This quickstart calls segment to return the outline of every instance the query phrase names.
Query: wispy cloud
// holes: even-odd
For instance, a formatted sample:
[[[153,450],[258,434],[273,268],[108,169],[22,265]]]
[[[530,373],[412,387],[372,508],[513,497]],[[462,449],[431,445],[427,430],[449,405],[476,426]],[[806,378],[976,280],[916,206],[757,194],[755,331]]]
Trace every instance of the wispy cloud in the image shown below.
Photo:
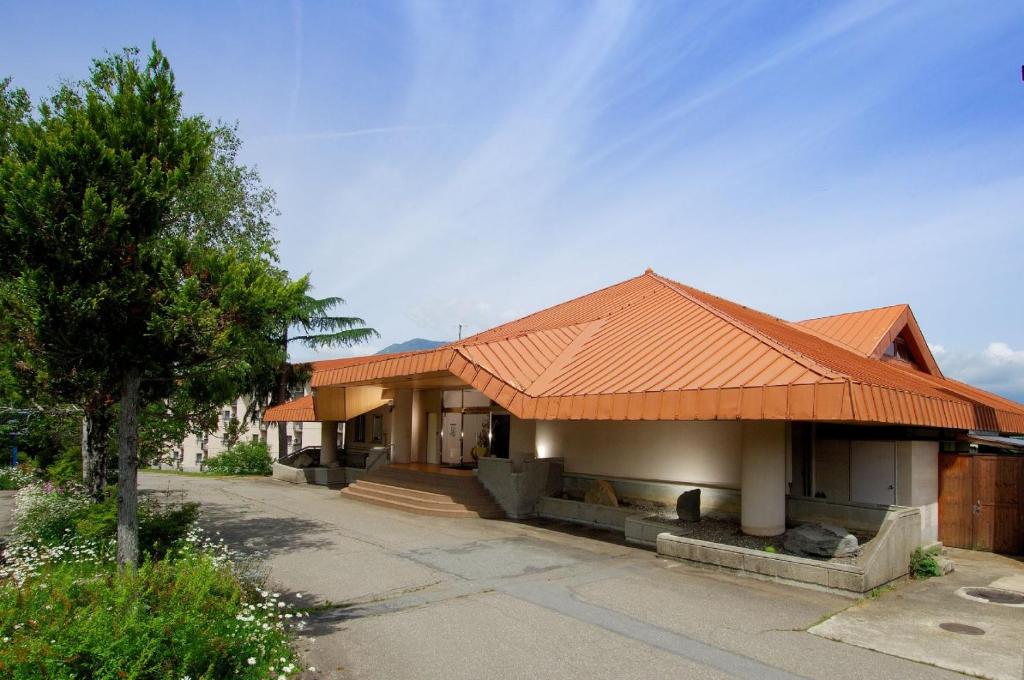
[[[527,312],[642,271],[645,266],[792,319],[910,301],[929,335],[955,347],[979,346],[998,331],[1014,347],[1024,345],[1024,322],[1002,312],[1012,302],[1002,292],[1016,280],[1008,253],[1024,248],[1021,122],[1008,89],[1020,85],[991,74],[1006,66],[1008,25],[1024,28],[1023,10],[1003,5],[988,12],[950,11],[929,3],[842,3],[803,8],[763,5],[593,3],[571,9],[529,1],[512,7],[414,3],[390,17],[367,20],[389,42],[359,65],[340,60],[331,65],[347,78],[341,103],[309,115],[322,124],[269,139],[294,168],[294,187],[281,190],[286,260],[315,275],[320,287],[342,294],[390,340],[440,333],[458,323],[497,323],[507,307]],[[306,89],[326,92],[341,87],[323,71]],[[987,260],[966,276],[962,257]],[[975,323],[962,323],[968,299]]]
[[[348,130],[285,134],[270,137],[273,141],[288,142],[317,141],[326,141],[341,140],[371,136],[437,131],[454,129],[453,125],[397,125],[391,126],[364,128]]]

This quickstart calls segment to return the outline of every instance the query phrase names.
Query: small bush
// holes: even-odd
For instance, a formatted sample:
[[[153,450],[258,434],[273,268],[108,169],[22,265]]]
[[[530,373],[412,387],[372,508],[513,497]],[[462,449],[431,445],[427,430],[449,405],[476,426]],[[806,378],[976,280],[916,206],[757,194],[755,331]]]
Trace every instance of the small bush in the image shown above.
[[[141,550],[154,558],[161,558],[178,541],[183,538],[198,516],[198,505],[194,503],[162,506],[150,499],[142,498],[139,503],[139,545]],[[111,493],[101,502],[89,506],[74,518],[73,532],[84,539],[101,541],[116,538],[117,514],[116,497]]]
[[[0,586],[0,675],[9,678],[73,678],[198,679],[287,677],[297,671],[284,623],[286,614],[275,596],[247,589],[226,563],[200,550],[187,549],[174,559],[143,563],[136,571],[118,571],[109,560],[63,560],[48,564],[19,586],[12,581]]]
[[[140,543],[145,557],[137,570],[119,570],[115,563],[116,500],[113,495],[93,504],[80,487],[36,483],[21,490],[16,497],[14,533],[0,560],[0,677],[17,679],[42,678],[119,678],[143,680],[192,680],[288,678],[299,671],[290,643],[292,628],[303,628],[303,613],[295,613],[274,593],[262,591],[260,575],[235,558],[222,541],[210,541],[196,525],[196,504],[161,504],[147,497],[140,498]]]
[[[33,484],[21,489],[15,499],[15,507],[13,512],[14,528],[12,533],[15,541],[43,544],[53,544],[63,540],[66,530],[70,531],[77,517],[91,504],[91,500],[80,487],[69,485],[58,486],[49,482],[40,484]]]
[[[917,579],[923,579],[934,577],[942,576],[941,568],[938,562],[937,557],[939,552],[938,548],[930,548],[927,551],[918,546],[912,554],[909,568],[911,577]]]
[[[23,465],[0,468],[0,490],[15,490],[23,488],[33,482],[35,478],[31,471]]]
[[[58,545],[72,536],[88,541],[103,543],[116,538],[117,508],[116,495],[111,491],[100,503],[93,503],[79,486],[60,487],[47,483],[24,488],[16,497],[14,537],[17,542],[49,546]],[[198,505],[193,503],[162,505],[150,498],[141,497],[138,505],[139,539],[140,550],[154,558],[160,558],[177,542],[184,537],[198,517]]]
[[[55,484],[81,483],[82,477],[82,456],[80,447],[68,447],[60,453],[57,457],[45,470],[47,478]],[[116,461],[112,462],[116,465]]]
[[[272,473],[271,459],[268,447],[265,442],[242,442],[210,459],[206,465],[207,471],[212,474],[231,475],[268,475]]]

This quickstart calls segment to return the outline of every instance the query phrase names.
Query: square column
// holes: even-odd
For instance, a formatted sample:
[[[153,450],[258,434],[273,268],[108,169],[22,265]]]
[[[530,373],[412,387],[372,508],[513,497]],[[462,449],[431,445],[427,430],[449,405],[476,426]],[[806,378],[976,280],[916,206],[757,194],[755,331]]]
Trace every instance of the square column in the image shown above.
[[[336,467],[338,464],[337,437],[338,421],[323,421],[321,424],[321,443],[320,464],[325,467]]]
[[[741,526],[743,533],[755,536],[777,536],[786,531],[786,446],[785,423],[780,421],[743,421],[742,428],[741,479]]]
[[[397,463],[411,462],[412,450],[412,415],[413,389],[394,389],[393,394],[393,410],[391,414],[391,461]]]

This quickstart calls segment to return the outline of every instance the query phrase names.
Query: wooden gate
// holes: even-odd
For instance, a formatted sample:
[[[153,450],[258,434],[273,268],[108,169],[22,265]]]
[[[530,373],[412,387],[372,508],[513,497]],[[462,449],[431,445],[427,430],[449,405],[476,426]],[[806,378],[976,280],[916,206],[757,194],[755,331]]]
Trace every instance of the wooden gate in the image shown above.
[[[1024,458],[1005,455],[969,455],[942,453],[939,460],[939,540],[949,546],[1011,554],[1024,554]]]

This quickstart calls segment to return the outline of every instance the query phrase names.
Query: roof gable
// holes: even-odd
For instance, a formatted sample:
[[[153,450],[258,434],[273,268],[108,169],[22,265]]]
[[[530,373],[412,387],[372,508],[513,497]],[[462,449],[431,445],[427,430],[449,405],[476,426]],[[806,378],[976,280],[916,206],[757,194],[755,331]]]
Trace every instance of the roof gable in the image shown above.
[[[884,359],[887,351],[897,339],[905,342],[920,370],[942,378],[941,371],[928,345],[909,305],[901,304],[892,306],[811,319],[793,324],[810,331],[838,345],[873,359]]]

